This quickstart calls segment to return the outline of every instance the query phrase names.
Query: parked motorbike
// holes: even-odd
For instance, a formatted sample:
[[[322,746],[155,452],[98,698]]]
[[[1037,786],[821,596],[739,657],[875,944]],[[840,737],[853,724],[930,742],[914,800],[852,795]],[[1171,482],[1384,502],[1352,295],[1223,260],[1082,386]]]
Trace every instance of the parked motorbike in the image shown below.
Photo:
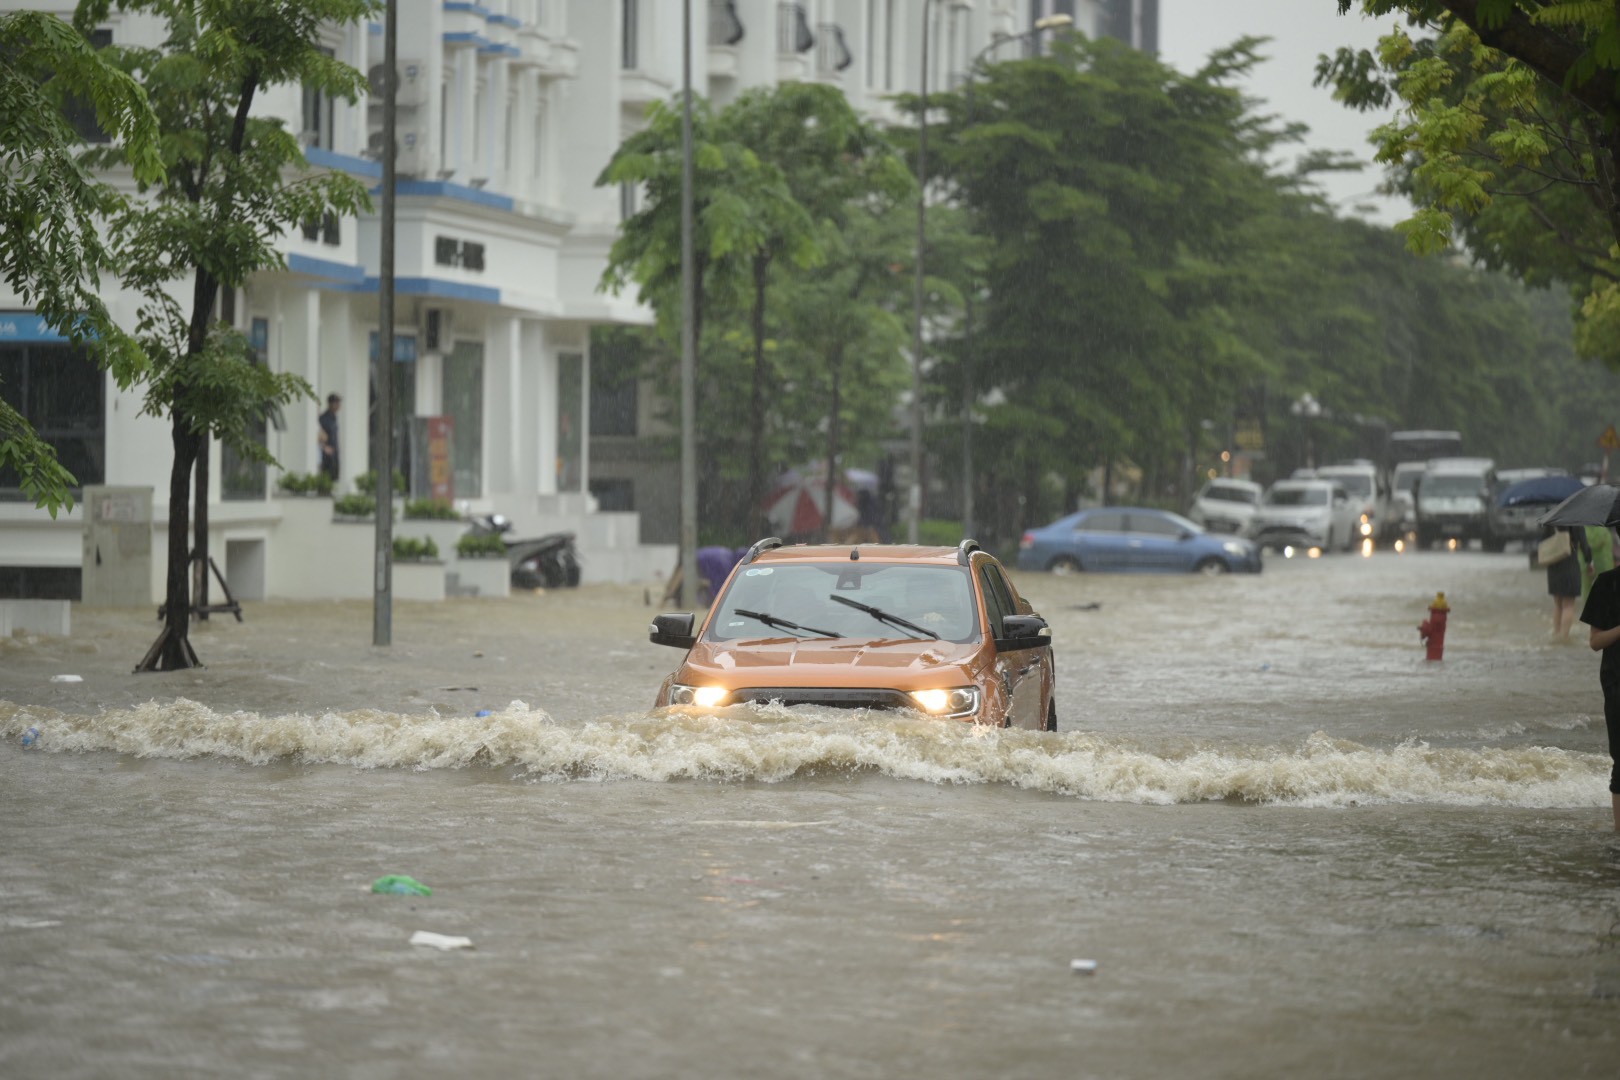
[[[528,539],[514,539],[506,536],[513,526],[502,514],[475,515],[471,520],[471,532],[475,535],[500,535],[505,545],[511,571],[511,585],[520,588],[557,588],[578,586],[581,577],[580,560],[574,543],[575,533],[559,532]]]

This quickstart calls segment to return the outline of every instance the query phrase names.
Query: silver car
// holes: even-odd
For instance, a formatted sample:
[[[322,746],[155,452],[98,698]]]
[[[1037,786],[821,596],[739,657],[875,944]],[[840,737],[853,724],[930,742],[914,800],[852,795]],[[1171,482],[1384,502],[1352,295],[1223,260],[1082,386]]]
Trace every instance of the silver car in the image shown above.
[[[1208,481],[1195,497],[1188,513],[1188,518],[1210,532],[1237,535],[1244,535],[1261,500],[1263,489],[1258,483],[1240,479],[1218,478]]]

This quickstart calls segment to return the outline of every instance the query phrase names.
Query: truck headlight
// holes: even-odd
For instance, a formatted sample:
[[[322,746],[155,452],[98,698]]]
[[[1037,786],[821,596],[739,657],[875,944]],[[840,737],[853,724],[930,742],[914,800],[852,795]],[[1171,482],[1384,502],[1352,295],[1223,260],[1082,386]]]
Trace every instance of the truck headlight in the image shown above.
[[[955,717],[978,713],[980,697],[978,687],[969,686],[946,689],[932,689],[912,692],[910,696],[919,708],[930,715]]]
[[[720,704],[731,694],[727,688],[718,686],[696,686],[681,684],[672,684],[670,692],[670,705],[693,706],[704,708],[711,708]]]

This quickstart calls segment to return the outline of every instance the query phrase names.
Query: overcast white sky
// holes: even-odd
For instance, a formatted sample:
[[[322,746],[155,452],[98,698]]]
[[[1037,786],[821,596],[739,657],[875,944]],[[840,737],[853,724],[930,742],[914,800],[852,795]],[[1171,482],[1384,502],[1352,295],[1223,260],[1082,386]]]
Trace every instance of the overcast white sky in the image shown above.
[[[1312,133],[1305,146],[1352,152],[1369,165],[1359,173],[1327,174],[1321,185],[1340,210],[1390,224],[1409,215],[1405,202],[1387,199],[1374,194],[1382,172],[1372,161],[1366,133],[1386,120],[1388,114],[1357,113],[1335,102],[1327,89],[1312,86],[1317,56],[1343,46],[1370,47],[1393,20],[1373,21],[1356,14],[1339,16],[1336,0],[1160,0],[1160,49],[1162,59],[1183,71],[1197,70],[1210,52],[1248,34],[1272,37],[1261,52],[1270,58],[1256,70],[1246,89],[1269,104],[1269,112],[1308,124]]]

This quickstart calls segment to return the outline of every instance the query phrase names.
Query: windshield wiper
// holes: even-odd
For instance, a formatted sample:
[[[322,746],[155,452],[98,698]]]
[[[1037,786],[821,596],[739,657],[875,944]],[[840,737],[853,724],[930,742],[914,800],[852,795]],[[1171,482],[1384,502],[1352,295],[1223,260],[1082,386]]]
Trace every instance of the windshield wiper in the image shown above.
[[[937,641],[941,635],[935,632],[885,610],[840,596],[831,593],[830,599],[862,611],[882,621],[910,630]]]
[[[733,609],[735,614],[754,619],[772,627],[794,631],[803,631],[820,637],[833,638],[841,637],[840,634],[803,625],[790,620],[763,612],[741,609]]]

